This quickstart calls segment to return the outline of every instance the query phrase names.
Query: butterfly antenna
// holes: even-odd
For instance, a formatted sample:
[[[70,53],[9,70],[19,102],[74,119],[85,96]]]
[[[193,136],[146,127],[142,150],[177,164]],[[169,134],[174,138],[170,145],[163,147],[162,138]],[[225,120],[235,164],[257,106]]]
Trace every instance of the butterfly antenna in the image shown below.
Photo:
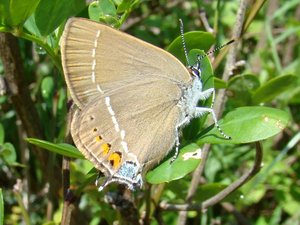
[[[190,66],[188,55],[185,41],[184,36],[184,27],[182,19],[179,19],[180,25],[180,33],[183,47],[185,56],[186,57],[186,61],[189,66]]]
[[[208,52],[207,51],[204,55],[198,56],[198,61],[200,61],[204,58],[213,53],[220,50],[221,49],[233,43],[234,41],[235,40],[230,40],[230,41],[220,46],[218,46],[212,50]]]

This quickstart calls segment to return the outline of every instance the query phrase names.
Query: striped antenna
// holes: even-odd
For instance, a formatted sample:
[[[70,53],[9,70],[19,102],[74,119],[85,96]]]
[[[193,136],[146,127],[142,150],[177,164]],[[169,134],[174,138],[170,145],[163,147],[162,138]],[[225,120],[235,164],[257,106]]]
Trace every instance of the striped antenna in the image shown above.
[[[234,40],[230,40],[230,41],[220,46],[217,46],[217,47],[210,51],[205,53],[204,55],[198,56],[198,61],[200,61],[204,58],[213,53],[220,50],[221,49],[229,45],[234,42]]]
[[[180,33],[183,47],[185,56],[186,57],[186,61],[188,65],[189,67],[190,65],[189,59],[188,57],[188,53],[185,40],[184,37],[184,27],[182,19],[179,19],[180,25]],[[204,55],[198,56],[198,61],[202,60],[202,59],[211,54],[229,45],[234,42],[234,40],[230,40],[230,41],[223,45],[219,46],[214,49],[210,51],[205,53]]]
[[[185,41],[184,36],[184,28],[182,19],[179,19],[180,25],[180,31],[182,42],[183,47],[184,51],[184,52],[188,66],[190,66],[190,62],[189,62],[187,50]]]

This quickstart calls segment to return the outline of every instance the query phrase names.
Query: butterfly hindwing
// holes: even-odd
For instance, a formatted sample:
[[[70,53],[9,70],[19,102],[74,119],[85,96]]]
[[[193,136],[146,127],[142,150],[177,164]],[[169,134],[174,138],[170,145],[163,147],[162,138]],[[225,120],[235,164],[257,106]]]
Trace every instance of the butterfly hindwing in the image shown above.
[[[125,87],[117,92],[111,92],[110,95],[100,95],[92,101],[74,117],[72,124],[71,131],[76,144],[86,157],[96,164],[99,164],[98,169],[103,170],[109,169],[113,171],[113,165],[109,165],[109,158],[111,153],[120,152],[121,160],[120,164],[127,159],[128,153],[135,154],[137,162],[146,167],[150,167],[159,162],[168,152],[174,144],[178,120],[182,116],[180,110],[176,105],[180,97],[177,84],[167,81],[156,83],[150,83],[139,86],[127,88]],[[107,167],[103,169],[103,163]],[[107,153],[107,146],[109,149]]]

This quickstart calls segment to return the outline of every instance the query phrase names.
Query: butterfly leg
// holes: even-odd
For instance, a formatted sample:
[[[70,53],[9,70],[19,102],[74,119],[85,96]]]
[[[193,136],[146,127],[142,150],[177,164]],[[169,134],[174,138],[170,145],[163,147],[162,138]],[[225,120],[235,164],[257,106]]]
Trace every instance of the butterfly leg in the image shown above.
[[[211,108],[201,107],[197,107],[195,110],[195,117],[199,117],[205,114],[206,113],[210,113],[212,116],[215,124],[218,130],[222,136],[226,139],[231,139],[231,137],[225,134],[221,128],[220,127],[217,120],[214,110]]]
[[[111,177],[106,177],[106,179],[104,181],[99,187],[98,186],[99,184],[99,178],[100,180],[102,176],[103,178],[103,173],[101,172],[99,172],[96,179],[95,183],[96,187],[98,187],[98,192],[99,191],[100,193],[104,188],[104,187],[108,185],[112,179]]]
[[[206,90],[201,92],[200,94],[200,98],[198,99],[203,100],[205,100],[209,98],[211,95],[212,97],[212,102],[210,108],[212,108],[214,104],[215,98],[215,90],[214,88],[210,88]]]
[[[185,119],[176,126],[175,137],[175,153],[170,162],[171,165],[177,158],[179,154],[179,148],[180,144],[179,137],[179,131],[180,127],[184,125],[185,124],[187,124],[190,120],[189,116],[188,118],[187,116]]]
[[[98,186],[99,182],[98,184],[100,177],[101,179],[102,174],[100,171],[97,176],[95,181],[95,185]]]
[[[197,107],[196,110],[195,115],[196,113],[196,117],[198,117],[206,113],[211,113],[215,124],[220,133],[223,137],[227,139],[231,139],[231,137],[225,134],[219,126],[218,123],[215,113],[213,109],[213,107],[215,99],[215,90],[214,88],[210,88],[202,92],[200,96],[200,100],[205,100],[211,96],[212,96],[212,100],[210,108],[201,107]]]
[[[179,127],[178,125],[176,129],[176,133],[175,136],[176,134],[175,141],[175,153],[172,158],[170,162],[171,165],[177,158],[179,154],[179,147],[180,143],[179,138],[179,134],[178,129],[179,131]]]
[[[106,178],[103,183],[99,186],[98,191],[101,192],[107,185],[111,183],[112,178],[110,176]]]

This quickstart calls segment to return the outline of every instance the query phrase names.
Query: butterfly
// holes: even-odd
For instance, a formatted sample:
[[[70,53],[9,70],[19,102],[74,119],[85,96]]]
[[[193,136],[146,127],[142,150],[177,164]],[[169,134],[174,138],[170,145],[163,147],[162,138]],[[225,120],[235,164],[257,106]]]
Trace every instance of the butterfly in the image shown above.
[[[203,91],[201,76],[200,59],[193,65],[187,68],[179,60],[169,53],[134,37],[105,25],[84,18],[72,18],[67,21],[61,43],[62,61],[65,79],[72,98],[77,107],[71,122],[71,134],[76,146],[89,161],[106,176],[106,180],[100,185],[99,190],[101,190],[110,183],[115,182],[126,185],[129,189],[134,190],[143,186],[143,174],[163,159],[175,145],[176,155],[178,155],[179,141],[179,129],[190,122],[192,118],[199,117],[207,113],[211,113],[215,124],[223,136],[228,139],[230,138],[219,128],[216,116],[212,108],[197,106],[198,101],[207,99],[215,93],[214,87]]]

